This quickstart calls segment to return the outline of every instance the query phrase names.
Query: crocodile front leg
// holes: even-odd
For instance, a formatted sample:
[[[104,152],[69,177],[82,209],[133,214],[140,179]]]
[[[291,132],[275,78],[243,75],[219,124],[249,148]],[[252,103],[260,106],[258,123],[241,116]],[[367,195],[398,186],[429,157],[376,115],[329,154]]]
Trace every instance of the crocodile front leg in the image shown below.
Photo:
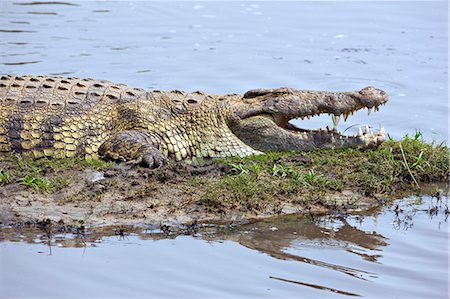
[[[157,139],[147,133],[136,131],[122,131],[112,136],[101,145],[98,152],[103,159],[116,160],[114,161],[126,162],[130,164],[138,164],[145,167],[152,168],[157,168],[167,163],[166,157],[157,149],[158,143]]]

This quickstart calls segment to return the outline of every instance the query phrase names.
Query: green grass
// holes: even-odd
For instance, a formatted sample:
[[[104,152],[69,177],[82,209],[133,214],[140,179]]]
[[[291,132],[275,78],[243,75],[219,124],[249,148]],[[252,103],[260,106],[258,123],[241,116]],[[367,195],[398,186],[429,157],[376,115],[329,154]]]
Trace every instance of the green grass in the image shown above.
[[[414,190],[428,182],[443,182],[449,179],[449,148],[444,145],[424,142],[420,131],[411,136],[406,135],[401,141],[389,140],[376,148],[364,149],[324,149],[307,152],[271,152],[261,155],[242,158],[235,157],[216,161],[227,166],[220,173],[193,176],[183,172],[182,168],[177,165],[152,171],[142,171],[143,178],[156,189],[160,184],[175,183],[189,194],[195,194],[195,199],[205,210],[213,212],[227,211],[234,209],[249,211],[260,211],[266,209],[275,209],[280,201],[319,201],[328,194],[345,190],[351,190],[363,195],[388,194],[403,190]],[[46,159],[32,160],[23,155],[0,155],[0,185],[19,182],[31,189],[41,192],[58,192],[71,184],[74,171],[89,168],[98,170],[110,168],[117,164],[100,160],[84,160],[76,158],[64,159]],[[103,181],[108,190],[120,188],[129,184],[127,176]],[[143,197],[148,195],[147,188],[142,190]],[[80,193],[80,198],[93,198]],[[134,196],[127,188],[130,199]]]
[[[400,141],[388,140],[379,147],[370,149],[325,149],[299,153],[291,152],[285,153],[273,152],[257,156],[226,159],[221,162],[233,167],[231,172],[218,179],[203,182],[206,187],[206,191],[200,199],[200,203],[205,209],[218,210],[224,206],[239,205],[246,210],[256,210],[272,205],[274,197],[294,197],[301,194],[303,198],[317,198],[327,193],[349,189],[354,190],[364,195],[387,194],[397,190],[407,189],[412,190],[417,189],[416,181],[420,184],[438,181],[446,181],[449,175],[449,148],[442,144],[432,144],[424,142],[419,131],[412,137],[407,135]]]
[[[31,158],[25,154],[21,155],[17,154],[9,154],[7,155],[0,155],[0,168],[3,165],[9,165],[8,171],[0,169],[0,185],[2,185],[16,181],[34,190],[44,192],[51,192],[60,190],[70,185],[71,181],[70,177],[58,175],[68,169],[75,170],[80,170],[88,168],[99,170],[117,165],[116,163],[102,160],[86,160],[79,158],[53,159],[44,158],[36,160]],[[53,177],[48,177],[48,174],[53,174]]]
[[[9,174],[5,171],[0,169],[0,185],[5,184],[9,182]]]
[[[50,192],[52,187],[49,180],[46,178],[32,175],[28,175],[26,176],[20,180],[22,184],[26,186],[31,189],[35,189],[37,191],[46,192]]]

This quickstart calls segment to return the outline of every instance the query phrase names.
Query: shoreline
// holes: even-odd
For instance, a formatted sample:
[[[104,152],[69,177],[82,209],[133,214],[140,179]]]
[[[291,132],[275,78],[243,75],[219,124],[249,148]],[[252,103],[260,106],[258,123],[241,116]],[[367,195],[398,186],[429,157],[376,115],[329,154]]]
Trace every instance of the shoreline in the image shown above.
[[[445,146],[428,144],[420,140],[407,137],[400,141],[387,141],[378,148],[365,150],[352,149],[326,150],[296,153],[271,153],[243,158],[232,158],[201,166],[170,163],[166,166],[153,170],[97,160],[88,161],[77,159],[50,159],[30,160],[22,155],[8,155],[0,157],[0,226],[30,226],[48,223],[76,226],[167,225],[180,225],[192,223],[236,223],[278,215],[299,214],[324,215],[324,214],[357,212],[373,208],[393,198],[420,190],[415,185],[414,180],[422,186],[429,183],[447,182],[449,175],[448,155],[450,150]],[[422,193],[429,194],[437,191],[435,187]]]

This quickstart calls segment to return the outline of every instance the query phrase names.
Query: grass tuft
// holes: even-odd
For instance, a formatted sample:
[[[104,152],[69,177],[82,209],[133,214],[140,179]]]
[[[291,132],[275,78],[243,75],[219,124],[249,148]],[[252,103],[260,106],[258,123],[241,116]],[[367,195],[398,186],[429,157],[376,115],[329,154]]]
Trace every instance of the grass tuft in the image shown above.
[[[231,173],[213,181],[203,182],[206,190],[200,200],[203,207],[210,210],[220,210],[223,206],[238,205],[249,211],[265,208],[274,203],[274,198],[287,197],[319,198],[328,192],[341,191],[345,189],[354,190],[362,194],[369,196],[376,194],[388,194],[400,189],[408,189],[413,190],[419,188],[421,183],[446,181],[449,175],[449,148],[443,144],[437,145],[424,142],[421,132],[416,132],[411,138],[408,134],[400,141],[388,140],[377,148],[365,149],[324,149],[307,152],[273,152],[262,155],[242,158],[233,158],[221,161],[232,167]]]

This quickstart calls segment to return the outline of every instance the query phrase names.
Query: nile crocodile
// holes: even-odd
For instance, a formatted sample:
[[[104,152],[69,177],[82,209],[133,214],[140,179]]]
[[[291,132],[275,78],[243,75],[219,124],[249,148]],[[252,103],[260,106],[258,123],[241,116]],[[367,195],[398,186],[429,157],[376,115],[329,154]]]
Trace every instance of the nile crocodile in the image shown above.
[[[384,139],[384,128],[373,134],[367,127],[354,136],[345,136],[334,129],[306,130],[292,125],[289,121],[295,118],[307,118],[324,113],[347,117],[355,111],[364,108],[377,110],[380,105],[386,103],[388,96],[384,91],[372,87],[350,92],[331,92],[300,90],[286,88],[249,90],[246,94],[208,95],[198,91],[190,93],[175,90],[169,92],[144,90],[110,82],[87,79],[38,76],[17,76],[5,75],[0,77],[0,152],[30,152],[35,158],[46,157],[64,157],[83,156],[87,158],[102,158],[141,164],[148,167],[156,167],[163,164],[169,157],[179,161],[234,156],[246,156],[268,151],[310,150],[321,148],[364,147],[381,143]]]

